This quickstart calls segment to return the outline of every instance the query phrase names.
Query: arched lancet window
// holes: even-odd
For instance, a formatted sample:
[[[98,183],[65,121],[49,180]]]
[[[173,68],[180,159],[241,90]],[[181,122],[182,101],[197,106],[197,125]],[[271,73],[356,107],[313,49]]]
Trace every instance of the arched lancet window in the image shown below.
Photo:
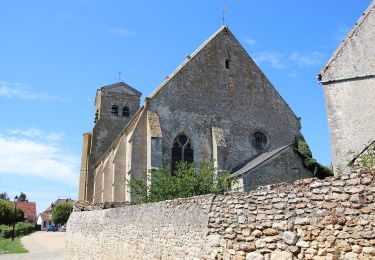
[[[174,140],[172,150],[172,165],[171,163],[172,173],[173,173],[175,169],[176,165],[177,162],[182,161],[190,163],[194,162],[193,161],[193,148],[191,142],[191,141],[186,135],[182,134],[181,134]]]
[[[129,107],[125,106],[123,107],[122,116],[127,117],[129,117],[130,113],[129,115]]]
[[[118,106],[116,105],[112,105],[111,114],[116,115],[117,117],[118,113]]]

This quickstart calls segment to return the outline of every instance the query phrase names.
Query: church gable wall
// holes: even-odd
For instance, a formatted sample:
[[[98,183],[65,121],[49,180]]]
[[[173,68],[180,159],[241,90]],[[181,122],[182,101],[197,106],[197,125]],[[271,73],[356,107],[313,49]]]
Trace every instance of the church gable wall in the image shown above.
[[[357,77],[362,77],[375,74],[375,59],[373,58],[375,55],[375,49],[374,45],[375,41],[375,4],[373,3],[368,12],[360,20],[353,32],[352,30],[336,52],[330,62],[322,71],[322,81],[325,82],[335,80],[339,80]]]
[[[227,146],[227,153],[224,164],[228,168],[235,167],[260,153],[252,145],[250,139],[253,132],[260,131],[264,132],[270,141],[266,149],[273,149],[294,141],[294,137],[299,134],[299,122],[295,115],[237,41],[232,34],[224,29],[187,63],[155,94],[148,101],[148,109],[155,112],[159,115],[161,128],[163,136],[163,164],[170,165],[171,158],[171,148],[173,140],[179,133],[184,132],[192,140],[194,151],[194,160],[198,162],[212,160],[212,126],[222,128]]]

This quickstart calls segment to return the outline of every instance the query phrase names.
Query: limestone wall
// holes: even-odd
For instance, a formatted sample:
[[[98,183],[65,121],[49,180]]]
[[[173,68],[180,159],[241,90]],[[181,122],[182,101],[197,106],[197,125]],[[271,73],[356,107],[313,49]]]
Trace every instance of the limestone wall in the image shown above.
[[[213,195],[192,198],[137,206],[132,206],[110,209],[80,212],[73,212],[68,222],[68,228],[66,239],[66,259],[182,259],[203,258],[205,253],[209,251],[209,245],[207,241],[209,211],[212,203]]]
[[[374,201],[375,187],[374,177],[375,170],[359,173],[353,173],[324,180],[309,179],[301,180],[292,185],[284,184],[266,186],[249,193],[232,193],[216,196],[210,195],[137,206],[127,206],[118,208],[85,212],[74,212],[68,222],[66,252],[66,259],[221,259],[375,259],[375,205]]]

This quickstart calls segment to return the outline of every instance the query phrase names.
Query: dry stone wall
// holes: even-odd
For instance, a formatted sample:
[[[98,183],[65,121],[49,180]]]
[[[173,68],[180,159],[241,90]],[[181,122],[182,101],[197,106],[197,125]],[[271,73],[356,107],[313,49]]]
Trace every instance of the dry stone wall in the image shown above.
[[[375,169],[364,172],[358,172],[322,180],[310,179],[301,180],[292,185],[284,184],[266,186],[249,193],[231,193],[216,196],[210,195],[137,206],[127,206],[118,208],[85,212],[74,212],[68,222],[66,255],[68,259],[223,259],[364,259],[375,259],[375,184],[374,179]]]

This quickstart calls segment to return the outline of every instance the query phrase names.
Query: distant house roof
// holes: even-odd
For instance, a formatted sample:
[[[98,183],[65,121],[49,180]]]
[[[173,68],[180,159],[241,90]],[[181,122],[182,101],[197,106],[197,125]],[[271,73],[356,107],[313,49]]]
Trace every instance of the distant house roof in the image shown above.
[[[48,207],[41,213],[38,215],[46,214],[50,214],[53,208],[54,207],[61,204],[66,203],[68,203],[73,204],[74,202],[75,201],[69,198],[67,199],[58,199]]]
[[[34,202],[17,202],[16,205],[17,208],[22,210],[24,213],[24,217],[28,219],[36,219],[36,203]],[[14,205],[14,204],[13,200],[11,203]]]
[[[43,221],[50,221],[52,218],[52,216],[50,212],[48,213],[49,212],[44,212],[38,215],[42,218]]]
[[[253,159],[247,163],[239,169],[232,173],[233,178],[234,177],[239,176],[250,171],[251,170],[262,164],[266,162],[272,158],[278,155],[287,148],[292,146],[292,144],[289,144],[278,148],[271,151],[266,152],[261,154],[257,157]]]

